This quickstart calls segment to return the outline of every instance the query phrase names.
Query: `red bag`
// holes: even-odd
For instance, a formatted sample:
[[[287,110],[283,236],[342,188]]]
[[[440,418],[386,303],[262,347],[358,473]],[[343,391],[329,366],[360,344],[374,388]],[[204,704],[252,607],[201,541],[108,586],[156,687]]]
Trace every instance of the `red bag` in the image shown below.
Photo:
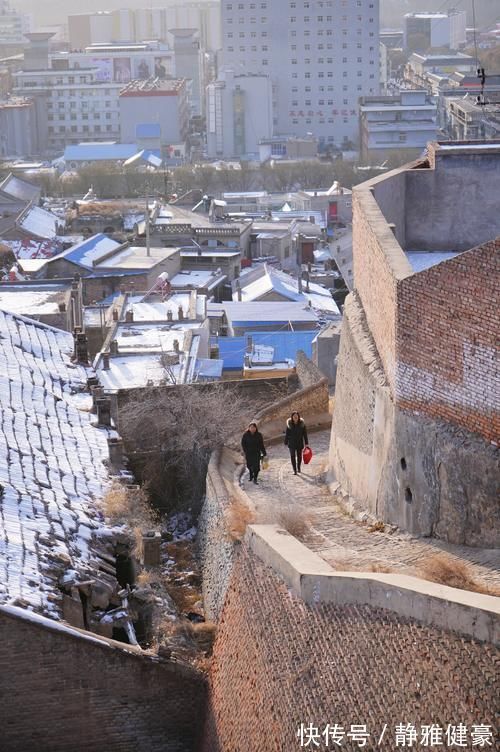
[[[304,464],[309,464],[312,458],[313,454],[312,449],[308,446],[307,446],[303,449],[302,456]]]

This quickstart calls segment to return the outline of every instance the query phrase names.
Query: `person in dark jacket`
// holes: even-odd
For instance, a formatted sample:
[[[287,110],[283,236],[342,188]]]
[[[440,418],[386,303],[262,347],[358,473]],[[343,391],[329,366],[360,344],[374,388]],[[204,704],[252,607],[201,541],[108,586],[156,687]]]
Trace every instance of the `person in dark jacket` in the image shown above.
[[[304,447],[308,446],[308,440],[307,429],[304,421],[301,417],[298,411],[293,411],[287,422],[284,442],[289,448],[292,467],[295,475],[301,471],[302,453]]]
[[[258,430],[256,422],[251,422],[242,437],[241,444],[245,456],[247,467],[249,471],[249,479],[257,485],[257,480],[260,469],[260,462],[262,457],[267,455],[262,434]]]

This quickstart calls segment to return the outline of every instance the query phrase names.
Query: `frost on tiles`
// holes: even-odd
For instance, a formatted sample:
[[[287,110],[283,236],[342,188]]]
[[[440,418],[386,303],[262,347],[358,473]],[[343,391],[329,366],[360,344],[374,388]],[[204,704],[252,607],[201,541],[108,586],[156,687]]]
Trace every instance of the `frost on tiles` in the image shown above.
[[[0,310],[0,603],[8,602],[29,607],[57,618],[61,613],[58,580],[67,569],[74,569],[81,575],[90,570],[90,560],[98,557],[93,544],[101,534],[102,516],[96,503],[107,483],[107,471],[103,461],[108,455],[107,440],[109,431],[92,426],[88,402],[82,393],[88,374],[84,368],[73,364],[70,358],[73,344],[72,335]]]

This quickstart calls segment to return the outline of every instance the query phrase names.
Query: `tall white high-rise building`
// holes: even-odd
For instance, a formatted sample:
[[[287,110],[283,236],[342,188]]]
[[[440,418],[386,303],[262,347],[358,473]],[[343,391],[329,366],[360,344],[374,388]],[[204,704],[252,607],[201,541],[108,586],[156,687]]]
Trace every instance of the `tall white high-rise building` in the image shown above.
[[[273,82],[274,116],[274,133],[301,136],[311,133],[322,143],[341,145],[347,141],[358,141],[358,101],[360,96],[377,95],[379,90],[379,0],[221,0],[222,26],[222,43],[221,66],[230,68],[236,73],[262,73],[270,75]]]

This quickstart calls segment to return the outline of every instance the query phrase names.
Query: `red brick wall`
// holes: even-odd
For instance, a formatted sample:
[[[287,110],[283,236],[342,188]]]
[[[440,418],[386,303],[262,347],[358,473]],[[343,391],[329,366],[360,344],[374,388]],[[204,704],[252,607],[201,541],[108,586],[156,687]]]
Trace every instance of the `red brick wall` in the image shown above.
[[[389,612],[359,606],[337,607],[327,604],[310,607],[290,594],[286,587],[270,569],[244,547],[238,557],[216,638],[211,678],[210,705],[201,752],[290,752],[301,749],[296,735],[300,722],[324,728],[327,723],[339,723],[349,732],[351,724],[366,724],[369,732],[380,735],[385,723],[389,724],[386,738],[379,747],[372,738],[365,748],[390,752],[396,748],[394,728],[398,723],[429,724],[492,724],[498,697],[498,676],[495,671],[495,660],[500,660],[500,652],[489,645],[484,645],[401,618]],[[359,750],[357,743],[345,738],[341,749]],[[308,748],[327,750],[325,744]]]
[[[0,746],[2,752],[124,752],[192,752],[203,715],[205,698],[204,682],[194,669],[166,662],[162,663],[113,647],[106,641],[101,643],[53,630],[0,611],[0,695],[1,699]]]
[[[500,440],[500,372],[498,368],[498,288],[500,276],[500,238],[399,282],[398,293],[397,345],[397,401],[404,408],[457,424],[490,440]]]

